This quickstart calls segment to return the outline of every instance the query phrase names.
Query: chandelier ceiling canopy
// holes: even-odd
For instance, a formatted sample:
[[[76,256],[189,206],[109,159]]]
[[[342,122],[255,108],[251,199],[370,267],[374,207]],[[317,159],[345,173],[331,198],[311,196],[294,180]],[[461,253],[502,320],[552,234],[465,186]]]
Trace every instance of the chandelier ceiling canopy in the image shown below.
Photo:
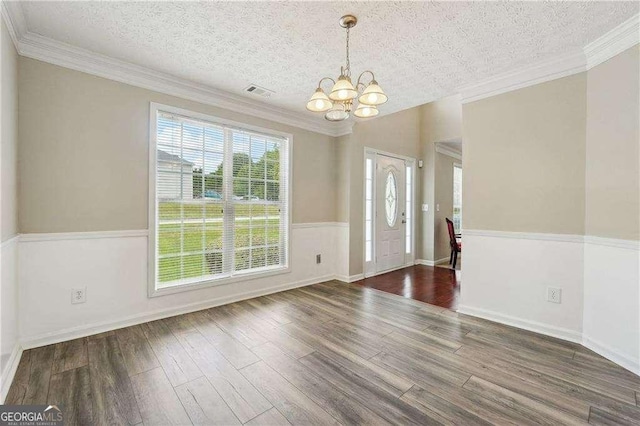
[[[317,88],[306,105],[307,109],[313,112],[325,112],[324,118],[330,121],[341,121],[348,118],[357,101],[358,103],[353,113],[356,117],[369,118],[378,115],[379,111],[377,107],[388,100],[386,95],[375,79],[373,72],[365,71],[360,74],[354,87],[351,78],[351,74],[349,54],[349,32],[357,23],[357,18],[351,14],[341,17],[339,22],[342,27],[346,29],[346,66],[341,67],[341,73],[337,80],[327,77],[322,78],[319,82]],[[328,95],[324,91],[322,84],[327,81],[331,81],[333,85]],[[366,85],[363,79],[370,75],[370,79]]]

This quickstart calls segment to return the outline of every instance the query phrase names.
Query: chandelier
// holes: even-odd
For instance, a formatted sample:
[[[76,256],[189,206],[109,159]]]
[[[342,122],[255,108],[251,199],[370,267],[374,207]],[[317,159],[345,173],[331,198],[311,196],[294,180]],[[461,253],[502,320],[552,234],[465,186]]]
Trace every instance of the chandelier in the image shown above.
[[[341,68],[341,73],[337,81],[327,76],[321,79],[316,90],[306,105],[307,109],[313,112],[325,112],[325,119],[331,121],[341,121],[348,118],[356,102],[356,97],[358,103],[353,114],[357,117],[364,118],[374,117],[380,113],[377,106],[386,102],[388,98],[376,81],[372,71],[363,71],[358,78],[355,87],[352,83],[349,55],[349,32],[357,23],[357,18],[352,15],[346,15],[340,18],[339,25],[346,29],[346,66]],[[328,96],[322,88],[322,83],[329,80],[334,83]],[[365,75],[370,75],[371,79],[366,85],[361,81]]]

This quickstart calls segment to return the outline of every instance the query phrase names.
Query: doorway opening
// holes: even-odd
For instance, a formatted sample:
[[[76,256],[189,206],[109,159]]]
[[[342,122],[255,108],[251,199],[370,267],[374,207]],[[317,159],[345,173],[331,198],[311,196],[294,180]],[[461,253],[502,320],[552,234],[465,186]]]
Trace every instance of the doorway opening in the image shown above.
[[[364,250],[365,278],[413,265],[415,258],[415,159],[372,149],[365,149],[364,202]]]

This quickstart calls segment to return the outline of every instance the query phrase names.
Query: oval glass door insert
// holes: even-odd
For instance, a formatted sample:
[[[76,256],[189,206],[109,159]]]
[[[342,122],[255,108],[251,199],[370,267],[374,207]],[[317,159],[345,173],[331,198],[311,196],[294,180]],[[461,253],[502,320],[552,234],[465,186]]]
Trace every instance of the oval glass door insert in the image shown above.
[[[386,220],[389,227],[393,227],[395,225],[397,217],[397,187],[396,180],[395,176],[392,171],[389,171],[387,176],[385,190],[385,206]]]

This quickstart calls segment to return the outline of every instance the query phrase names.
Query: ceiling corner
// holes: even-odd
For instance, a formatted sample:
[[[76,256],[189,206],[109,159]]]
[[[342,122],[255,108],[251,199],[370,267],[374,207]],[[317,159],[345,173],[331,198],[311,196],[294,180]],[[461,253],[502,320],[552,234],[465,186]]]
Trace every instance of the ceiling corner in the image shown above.
[[[16,1],[10,1],[2,0],[0,3],[1,12],[7,26],[7,28],[15,47],[18,52],[20,52],[20,42],[23,37],[28,31],[26,20],[20,2]]]

